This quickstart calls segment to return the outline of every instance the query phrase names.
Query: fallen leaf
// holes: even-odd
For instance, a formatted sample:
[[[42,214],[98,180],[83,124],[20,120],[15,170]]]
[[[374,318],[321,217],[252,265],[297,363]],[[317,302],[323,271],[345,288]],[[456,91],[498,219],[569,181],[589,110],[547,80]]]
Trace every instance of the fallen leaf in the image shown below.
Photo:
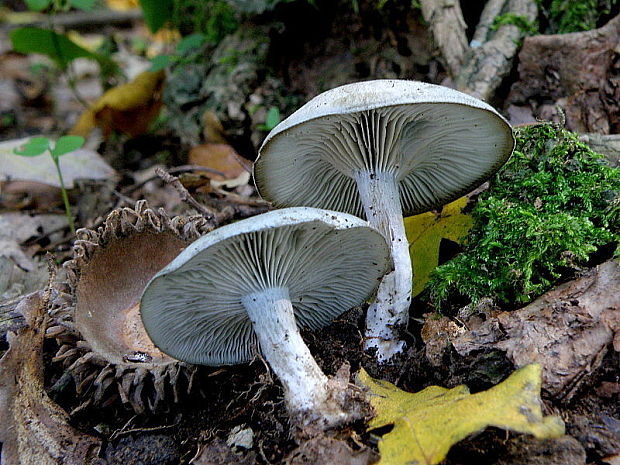
[[[209,175],[211,179],[211,185],[215,188],[222,187],[233,188],[242,185],[247,184],[250,178],[250,170],[249,163],[244,160],[230,145],[219,143],[207,143],[195,147],[190,150],[189,157],[189,163],[195,165],[206,167],[223,173],[223,176],[215,174]]]
[[[82,465],[91,461],[96,455],[101,443],[98,439],[81,433],[69,425],[69,415],[51,400],[45,392],[43,384],[43,364],[42,353],[45,334],[46,306],[47,297],[45,292],[37,292],[23,298],[15,310],[24,316],[28,325],[16,334],[8,333],[10,347],[0,361],[0,409],[3,413],[3,418],[0,424],[0,440],[3,444],[0,460],[2,464],[73,465]]]
[[[203,124],[204,122],[203,135],[206,142],[213,143],[226,144],[225,131],[219,119],[215,113],[211,110],[207,110],[203,115]]]
[[[145,133],[152,122],[158,115],[162,105],[162,93],[166,74],[162,71],[154,72],[144,71],[130,82],[113,88],[104,93],[93,105],[81,115],[75,126],[71,129],[70,134],[87,137],[94,128],[98,126],[102,128],[105,138],[115,129],[132,137]]]
[[[35,250],[31,249],[27,250],[22,248],[19,244],[31,238],[40,236],[60,229],[67,224],[66,216],[62,215],[40,215],[32,216],[23,213],[9,212],[0,215],[0,301],[20,295],[30,293],[42,288],[46,283],[48,274],[46,264],[41,262],[38,257],[33,257]],[[57,233],[48,236],[51,241],[55,241],[62,237],[62,230]]]
[[[408,393],[387,382],[372,379],[362,368],[358,375],[358,383],[370,390],[369,399],[377,414],[369,423],[369,430],[392,424],[394,428],[381,439],[378,446],[381,457],[379,465],[404,465],[409,464],[430,465],[442,462],[452,445],[471,434],[490,426],[531,434],[540,439],[558,437],[564,435],[564,425],[559,417],[551,416],[543,417],[540,398],[541,368],[539,364],[532,364],[519,369],[503,382],[486,391],[470,395],[467,386],[459,386],[453,389],[431,386],[417,393]]]
[[[127,11],[139,8],[139,0],[106,0],[106,4],[109,9],[116,11]]]
[[[471,216],[462,213],[463,208],[467,205],[468,197],[463,197],[451,203],[444,206],[440,213],[428,212],[405,218],[405,226],[413,268],[413,296],[417,296],[423,290],[429,279],[431,272],[438,266],[439,256],[439,247],[442,239],[448,239],[459,243],[466,235],[474,224]]]
[[[13,150],[24,145],[30,138],[0,142],[0,181],[27,181],[40,183],[60,188],[60,184],[56,169],[51,158],[47,153],[35,158],[24,157],[16,155]],[[74,188],[75,179],[110,179],[116,177],[116,173],[96,151],[85,149],[79,149],[62,156],[60,165],[66,189]]]

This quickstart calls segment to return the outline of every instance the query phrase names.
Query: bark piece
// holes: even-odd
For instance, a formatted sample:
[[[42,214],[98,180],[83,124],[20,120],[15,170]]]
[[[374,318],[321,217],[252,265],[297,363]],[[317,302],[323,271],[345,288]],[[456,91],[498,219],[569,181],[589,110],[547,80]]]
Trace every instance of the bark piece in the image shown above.
[[[513,85],[507,101],[512,104],[526,105],[531,99],[541,103],[566,99],[562,104],[566,115],[568,129],[581,132],[616,132],[620,124],[618,98],[620,83],[618,68],[618,43],[620,39],[620,14],[600,28],[595,30],[565,34],[541,35],[526,38],[519,54],[519,81]]]
[[[0,440],[3,444],[1,460],[1,464],[78,465],[89,463],[94,458],[101,444],[98,439],[81,433],[70,426],[68,414],[51,400],[44,391],[42,350],[45,333],[44,329],[46,317],[45,310],[47,299],[44,292],[38,292],[25,297],[16,309],[25,316],[29,326],[16,334],[9,333],[10,348],[0,361],[0,410],[3,414],[3,420],[0,426]]]
[[[580,140],[588,145],[593,150],[604,155],[612,167],[620,167],[620,134],[602,135],[604,134],[589,133],[591,134],[584,134],[580,136]]]
[[[503,312],[485,322],[478,328],[456,338],[452,343],[459,354],[465,356],[473,351],[491,347],[504,350],[511,361],[518,367],[538,361],[543,367],[543,388],[556,399],[569,401],[584,379],[597,368],[606,352],[620,332],[620,264],[615,260],[611,260],[595,268],[579,279],[566,283],[547,293],[523,309],[511,312]]]

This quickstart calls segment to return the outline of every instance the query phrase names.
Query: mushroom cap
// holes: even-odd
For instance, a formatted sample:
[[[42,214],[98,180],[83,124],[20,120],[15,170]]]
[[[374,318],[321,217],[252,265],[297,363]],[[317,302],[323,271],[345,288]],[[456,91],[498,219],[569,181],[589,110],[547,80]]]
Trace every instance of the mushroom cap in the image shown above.
[[[393,173],[398,182],[403,214],[408,215],[420,213],[448,203],[473,189],[494,173],[509,158],[515,143],[511,127],[493,107],[478,99],[446,87],[414,81],[398,80],[374,80],[345,85],[322,93],[308,102],[273,129],[262,144],[254,169],[255,181],[261,195],[278,206],[292,206],[303,205],[345,212],[363,217],[364,213],[354,177],[361,172],[375,173],[379,171]]]
[[[174,358],[191,363],[215,366],[242,363],[251,360],[258,346],[251,322],[242,303],[243,296],[274,288],[287,288],[298,326],[313,329],[322,327],[346,310],[360,304],[373,295],[382,277],[390,267],[389,249],[383,237],[363,220],[347,214],[303,207],[274,211],[224,226],[198,239],[152,279],[145,289],[141,302],[141,314],[147,333],[156,346]]]

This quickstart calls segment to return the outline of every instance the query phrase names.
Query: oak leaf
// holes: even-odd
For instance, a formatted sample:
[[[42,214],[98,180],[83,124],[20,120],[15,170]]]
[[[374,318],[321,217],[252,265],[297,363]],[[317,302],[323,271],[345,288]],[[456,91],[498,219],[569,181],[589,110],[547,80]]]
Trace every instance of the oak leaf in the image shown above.
[[[468,197],[463,197],[451,203],[444,206],[440,213],[432,212],[427,212],[404,219],[406,231],[413,268],[413,288],[412,293],[414,297],[422,292],[429,279],[431,272],[438,266],[439,258],[439,248],[442,239],[448,239],[460,243],[473,226],[473,217],[462,212],[468,201]]]
[[[490,426],[531,434],[540,439],[564,436],[564,425],[559,417],[551,416],[543,417],[540,398],[541,380],[541,367],[537,364],[530,364],[518,370],[503,382],[486,391],[471,395],[466,385],[448,389],[432,386],[416,393],[408,393],[385,381],[374,380],[362,369],[358,375],[358,383],[369,389],[370,402],[378,414],[369,422],[369,430],[393,424],[393,430],[383,436],[379,444],[381,459],[378,465],[433,465],[442,461],[452,445],[469,435]]]
[[[134,137],[145,133],[152,122],[158,115],[162,105],[162,97],[165,75],[163,71],[153,72],[145,70],[128,83],[113,88],[104,93],[101,97],[82,114],[75,126],[71,129],[70,134],[87,137],[94,128],[98,126],[102,128],[104,136],[107,137],[114,129]]]

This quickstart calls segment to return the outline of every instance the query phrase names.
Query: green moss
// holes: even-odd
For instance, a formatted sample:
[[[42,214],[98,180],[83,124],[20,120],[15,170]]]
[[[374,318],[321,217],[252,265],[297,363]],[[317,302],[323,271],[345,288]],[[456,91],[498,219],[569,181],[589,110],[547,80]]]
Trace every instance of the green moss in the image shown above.
[[[576,135],[551,124],[540,124],[516,130],[517,146],[511,159],[491,181],[490,189],[481,194],[472,212],[475,222],[465,251],[450,261],[436,269],[428,286],[431,301],[439,310],[446,311],[453,305],[461,305],[477,301],[483,297],[491,297],[498,303],[511,306],[529,302],[546,291],[586,263],[593,253],[618,241],[620,237],[620,208],[618,200],[620,189],[620,170],[611,168],[601,156],[579,141]]]
[[[549,23],[549,29],[548,33],[567,33],[594,29],[601,26],[601,20],[610,15],[614,15],[616,8],[618,4],[618,0],[537,0],[539,7]]]

